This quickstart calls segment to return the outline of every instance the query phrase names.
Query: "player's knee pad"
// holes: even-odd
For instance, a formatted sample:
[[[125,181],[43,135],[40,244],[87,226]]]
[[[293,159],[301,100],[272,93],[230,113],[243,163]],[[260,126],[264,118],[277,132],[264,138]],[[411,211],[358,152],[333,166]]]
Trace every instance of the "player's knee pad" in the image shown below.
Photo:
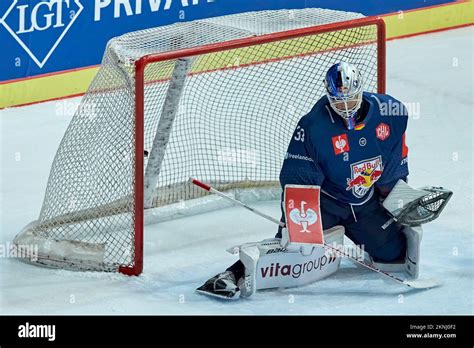
[[[423,232],[421,226],[411,227],[406,226],[403,231],[406,237],[406,255],[405,259],[406,265],[406,270],[409,275],[413,278],[417,279],[419,274],[420,258],[420,248]]]
[[[421,226],[413,227],[406,226],[401,230],[405,237],[405,249],[404,259],[397,262],[390,262],[390,260],[382,259],[384,260],[374,259],[374,255],[371,255],[371,260],[373,265],[383,271],[390,272],[406,272],[410,277],[415,279],[418,278],[420,262],[420,248],[423,231]]]

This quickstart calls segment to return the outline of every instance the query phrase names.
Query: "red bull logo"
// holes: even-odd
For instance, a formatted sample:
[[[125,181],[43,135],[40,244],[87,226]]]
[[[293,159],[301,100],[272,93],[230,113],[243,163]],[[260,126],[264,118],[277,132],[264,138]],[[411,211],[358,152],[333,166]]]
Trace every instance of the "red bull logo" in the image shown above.
[[[370,159],[351,164],[351,168],[352,174],[350,179],[347,179],[347,185],[346,190],[352,190],[355,197],[361,198],[365,196],[365,195],[377,180],[379,180],[383,172],[383,169],[381,156],[377,156],[377,157]]]

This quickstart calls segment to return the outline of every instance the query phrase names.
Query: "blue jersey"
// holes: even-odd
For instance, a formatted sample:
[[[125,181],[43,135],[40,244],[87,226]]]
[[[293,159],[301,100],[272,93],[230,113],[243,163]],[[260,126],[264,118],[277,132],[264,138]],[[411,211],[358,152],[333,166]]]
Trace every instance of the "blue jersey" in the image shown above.
[[[283,188],[285,184],[320,185],[323,193],[345,203],[354,204],[363,204],[373,195],[374,187],[389,191],[399,179],[405,179],[408,175],[407,148],[405,144],[405,134],[408,117],[407,110],[401,102],[388,95],[363,92],[363,101],[366,111],[366,117],[352,130],[348,130],[340,117],[332,109],[326,97],[321,98],[307,115],[301,118],[291,139],[280,174],[280,182]]]

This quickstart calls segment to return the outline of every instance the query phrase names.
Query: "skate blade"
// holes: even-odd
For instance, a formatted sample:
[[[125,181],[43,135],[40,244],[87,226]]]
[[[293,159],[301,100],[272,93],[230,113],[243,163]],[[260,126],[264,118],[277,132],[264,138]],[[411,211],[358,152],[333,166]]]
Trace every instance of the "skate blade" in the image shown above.
[[[233,296],[229,296],[221,295],[203,290],[200,290],[199,288],[194,291],[198,293],[199,294],[204,295],[210,297],[216,298],[228,301],[234,301],[240,299],[240,291],[236,292]]]

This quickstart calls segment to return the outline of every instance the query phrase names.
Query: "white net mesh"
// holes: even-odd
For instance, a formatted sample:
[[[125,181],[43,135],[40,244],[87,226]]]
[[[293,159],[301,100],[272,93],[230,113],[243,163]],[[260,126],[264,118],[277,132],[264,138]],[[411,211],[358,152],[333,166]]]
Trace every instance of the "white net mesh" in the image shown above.
[[[324,93],[322,80],[327,69],[336,62],[346,60],[358,66],[365,78],[365,89],[372,92],[377,90],[377,29],[374,24],[355,28],[333,31],[190,57],[151,63],[145,68],[144,113],[144,146],[149,155],[145,160],[145,181],[153,185],[145,190],[152,199],[147,207],[158,207],[201,197],[206,194],[186,182],[190,175],[211,184],[220,190],[277,187],[281,164],[296,123]],[[109,42],[100,70],[83,99],[60,145],[53,164],[42,209],[38,221],[24,230],[15,240],[18,245],[27,241],[48,241],[53,244],[40,248],[40,263],[75,269],[117,270],[119,265],[133,267],[136,259],[134,240],[135,233],[134,196],[139,188],[135,187],[135,61],[146,55],[208,45],[265,34],[361,18],[360,14],[318,9],[248,13],[173,25],[126,34]],[[64,255],[53,250],[63,240],[83,247],[81,251]],[[153,149],[154,140],[159,146]]]

